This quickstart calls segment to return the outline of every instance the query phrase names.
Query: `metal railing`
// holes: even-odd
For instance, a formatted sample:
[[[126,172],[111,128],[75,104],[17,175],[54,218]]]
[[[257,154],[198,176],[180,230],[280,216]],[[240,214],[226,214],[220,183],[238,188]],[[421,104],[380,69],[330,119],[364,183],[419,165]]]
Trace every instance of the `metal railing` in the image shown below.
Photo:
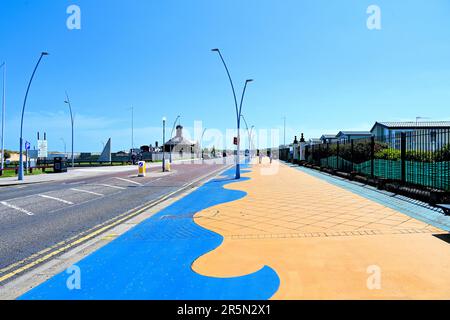
[[[357,174],[374,178],[378,178],[396,181],[400,183],[426,187],[443,190],[450,191],[450,129],[438,129],[436,130],[418,130],[406,132],[397,132],[383,136],[307,146],[305,152],[306,161],[317,166],[334,169],[339,171]]]

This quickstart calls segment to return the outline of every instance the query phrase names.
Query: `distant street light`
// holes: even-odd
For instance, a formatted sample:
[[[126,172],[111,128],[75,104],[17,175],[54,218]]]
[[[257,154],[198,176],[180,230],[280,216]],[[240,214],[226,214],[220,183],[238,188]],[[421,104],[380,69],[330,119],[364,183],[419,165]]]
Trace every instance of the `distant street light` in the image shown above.
[[[202,133],[200,141],[201,153],[202,157],[202,161],[204,160],[204,156],[203,143],[203,138],[205,133],[207,129],[205,128]]]
[[[23,104],[22,111],[21,119],[20,134],[19,158],[19,165],[18,180],[21,181],[23,180],[23,174],[24,176],[23,169],[23,123],[26,104],[29,91],[33,79],[37,69],[44,55],[45,56],[49,54],[46,52],[42,52],[38,61],[37,62],[30,79],[26,92]]]
[[[178,115],[174,122],[173,127],[172,129],[170,138],[173,138],[173,133],[177,122],[180,118],[182,116]],[[171,143],[170,147],[169,160],[170,163],[172,163],[172,157],[173,145]]]
[[[64,148],[64,154],[66,157],[66,143],[64,139],[62,138],[59,139],[63,142]]]
[[[163,126],[163,133],[162,150],[162,154],[163,158],[162,165],[162,171],[165,172],[165,133],[166,117],[164,117],[162,118]]]
[[[217,52],[224,66],[229,79],[233,94],[235,105],[236,112],[237,128],[237,142],[236,165],[236,179],[240,179],[240,126],[240,122],[242,111],[242,107],[245,94],[248,83],[252,82],[254,79],[246,79],[240,103],[239,107],[238,104],[236,95],[233,82],[227,66],[219,49],[216,48],[211,50],[214,52]]]
[[[248,143],[250,156],[250,160],[252,157],[251,153],[252,149],[251,144],[252,136],[252,132],[255,126],[253,124],[249,130],[249,128],[246,120],[244,116],[245,115],[241,115],[241,116],[244,121],[248,135]]]
[[[0,170],[4,170],[4,139],[5,118],[6,102],[5,104],[6,98],[6,62],[3,62],[0,66],[1,69],[3,66],[3,86],[2,107],[2,118],[1,139],[1,153]]]
[[[74,119],[71,104],[67,91],[66,92],[66,100],[64,101],[69,107],[71,119],[71,156],[72,168],[74,168]]]
[[[131,152],[133,155],[134,151],[134,108],[133,106],[129,109],[131,109],[131,146],[132,144]]]

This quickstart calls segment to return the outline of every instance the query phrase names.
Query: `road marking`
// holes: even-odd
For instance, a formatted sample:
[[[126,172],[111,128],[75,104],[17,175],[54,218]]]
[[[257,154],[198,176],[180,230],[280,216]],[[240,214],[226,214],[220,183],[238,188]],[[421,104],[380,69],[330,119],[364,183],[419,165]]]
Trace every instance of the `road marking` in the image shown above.
[[[96,192],[80,189],[75,188],[71,188],[70,190],[78,192],[81,192],[90,194],[98,196],[104,196],[104,194],[101,194]]]
[[[13,269],[21,265],[22,266],[0,277],[0,284],[14,276],[22,273],[36,266],[49,260],[55,256],[66,251],[95,237],[134,217],[139,215],[149,209],[171,198],[171,197],[179,192],[184,192],[183,188],[179,188],[171,193],[163,195],[139,208],[132,209],[95,227],[45,249],[22,260],[14,263],[0,270],[0,274]],[[209,176],[214,177],[220,172],[228,170],[231,166],[227,166],[224,168],[220,168],[210,173],[204,175],[189,184],[192,185],[205,179]],[[46,255],[39,258],[36,258],[40,256],[45,254]],[[206,180],[204,183],[210,180]]]
[[[0,202],[0,203],[5,206],[16,210],[26,214],[30,216],[31,216],[35,215],[31,212],[22,208],[16,206],[8,203],[4,201]]]
[[[69,201],[62,199],[46,195],[40,194],[42,195],[37,195],[43,198],[49,199],[61,202],[69,205],[73,205],[73,203]]]
[[[122,181],[127,182],[138,185],[142,186],[142,184],[131,180],[118,177],[114,177],[114,178]]]
[[[127,188],[112,185],[104,184],[96,184],[93,186],[97,185],[98,186],[102,186],[111,188],[124,190]]]

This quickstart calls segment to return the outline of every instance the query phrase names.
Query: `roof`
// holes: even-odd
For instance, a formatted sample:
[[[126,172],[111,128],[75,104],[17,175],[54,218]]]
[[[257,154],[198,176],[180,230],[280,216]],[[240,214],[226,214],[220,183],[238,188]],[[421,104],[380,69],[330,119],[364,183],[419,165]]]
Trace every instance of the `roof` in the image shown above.
[[[336,138],[336,135],[334,134],[325,134],[321,136],[321,139],[332,139]]]
[[[372,133],[369,131],[340,131],[337,135],[336,137],[344,135],[353,136],[372,136]]]
[[[438,128],[436,129],[450,128],[450,121],[417,121],[419,122],[413,121],[409,121],[405,122],[376,122],[374,126],[372,127],[371,132],[378,125],[391,129],[407,129],[428,128]]]
[[[174,137],[165,143],[165,145],[174,145],[172,146],[179,145],[188,145],[186,146],[196,145],[196,142],[194,142],[190,140],[186,139],[182,137]]]

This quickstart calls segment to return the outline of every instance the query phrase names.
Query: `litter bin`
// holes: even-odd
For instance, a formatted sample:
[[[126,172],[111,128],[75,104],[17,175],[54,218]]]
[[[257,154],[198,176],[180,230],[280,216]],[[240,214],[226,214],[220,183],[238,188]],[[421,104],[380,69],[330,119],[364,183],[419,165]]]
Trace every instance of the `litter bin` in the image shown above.
[[[67,172],[67,169],[66,158],[60,157],[55,157],[54,160],[54,173],[58,173]]]

